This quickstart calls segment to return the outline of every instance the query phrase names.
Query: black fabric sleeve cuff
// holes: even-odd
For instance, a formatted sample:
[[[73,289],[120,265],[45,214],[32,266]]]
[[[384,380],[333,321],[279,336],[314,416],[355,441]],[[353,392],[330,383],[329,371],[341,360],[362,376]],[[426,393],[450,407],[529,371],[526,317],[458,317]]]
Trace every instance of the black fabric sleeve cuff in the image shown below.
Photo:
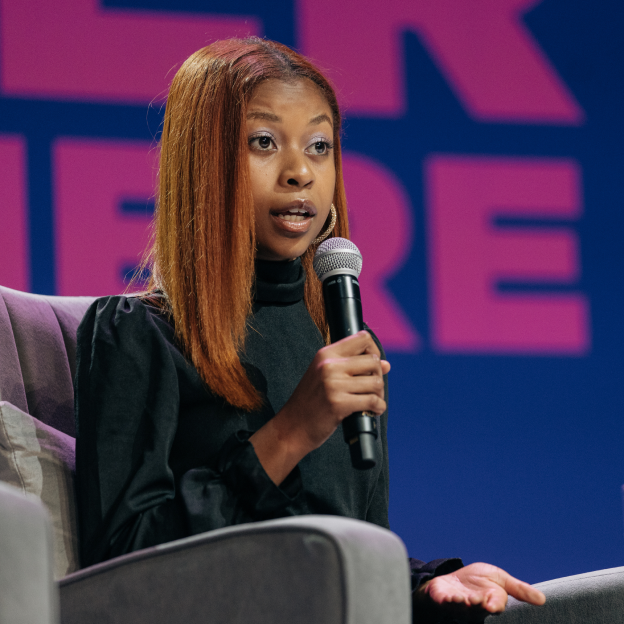
[[[411,573],[411,586],[413,591],[430,579],[450,573],[463,567],[463,563],[460,558],[438,559],[426,563],[417,559],[410,558],[409,562]]]
[[[239,431],[232,435],[225,443],[218,457],[217,468],[224,481],[256,520],[261,520],[284,516],[288,507],[296,503],[303,490],[302,481],[299,466],[295,467],[282,483],[278,486],[271,480],[261,464],[249,439],[253,433],[249,431]]]
[[[301,475],[297,466],[280,486],[275,485],[263,468],[249,439],[253,432],[239,431],[231,436],[222,447],[214,467],[203,466],[189,470],[181,478],[179,488],[189,532],[195,534],[238,524],[307,513]]]

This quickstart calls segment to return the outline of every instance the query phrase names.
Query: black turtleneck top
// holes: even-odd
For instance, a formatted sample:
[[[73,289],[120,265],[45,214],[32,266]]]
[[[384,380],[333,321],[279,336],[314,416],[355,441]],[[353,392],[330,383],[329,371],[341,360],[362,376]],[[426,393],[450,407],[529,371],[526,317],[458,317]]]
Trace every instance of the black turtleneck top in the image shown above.
[[[81,564],[89,565],[139,549],[206,531],[241,523],[302,514],[331,514],[366,520],[388,529],[388,499],[387,412],[379,418],[378,456],[383,459],[373,470],[353,470],[340,427],[323,445],[305,457],[279,487],[271,481],[259,461],[248,438],[278,412],[286,402],[324,342],[303,301],[305,273],[299,260],[288,262],[257,261],[253,311],[241,359],[250,379],[265,399],[263,408],[252,413],[235,408],[211,392],[177,344],[169,315],[140,297],[118,296],[98,299],[88,310],[78,330],[76,387],[77,453],[76,477],[81,541]],[[439,574],[437,563],[412,562],[418,578]]]

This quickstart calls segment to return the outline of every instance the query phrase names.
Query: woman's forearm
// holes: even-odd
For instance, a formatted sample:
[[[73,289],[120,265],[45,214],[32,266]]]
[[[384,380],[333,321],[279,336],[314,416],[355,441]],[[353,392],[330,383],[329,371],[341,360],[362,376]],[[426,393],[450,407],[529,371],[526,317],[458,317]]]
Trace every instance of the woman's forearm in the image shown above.
[[[291,425],[292,421],[287,415],[288,406],[286,406],[260,429],[252,435],[249,439],[263,468],[274,483],[279,486],[295,467],[312,449],[302,441],[300,433]]]

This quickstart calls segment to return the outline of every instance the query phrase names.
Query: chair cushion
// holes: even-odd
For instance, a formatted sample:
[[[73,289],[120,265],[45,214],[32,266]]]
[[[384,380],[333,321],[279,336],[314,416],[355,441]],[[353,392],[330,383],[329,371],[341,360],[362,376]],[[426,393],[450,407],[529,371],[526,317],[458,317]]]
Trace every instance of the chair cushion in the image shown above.
[[[73,400],[73,375],[75,371],[76,331],[84,313],[94,299],[89,297],[56,297],[31,294],[0,287],[0,348],[6,361],[0,369],[0,400],[7,401],[45,423],[71,436],[75,435]]]
[[[40,498],[47,507],[52,519],[54,548],[54,574],[57,579],[79,569],[77,529],[74,482],[75,460],[75,440],[70,436],[49,426],[5,401],[0,401],[0,480],[19,488],[22,492],[33,494]]]
[[[0,368],[0,401],[7,401],[25,411],[29,411],[17,347],[11,321],[3,294],[7,289],[0,287],[0,353],[2,357],[2,364]]]

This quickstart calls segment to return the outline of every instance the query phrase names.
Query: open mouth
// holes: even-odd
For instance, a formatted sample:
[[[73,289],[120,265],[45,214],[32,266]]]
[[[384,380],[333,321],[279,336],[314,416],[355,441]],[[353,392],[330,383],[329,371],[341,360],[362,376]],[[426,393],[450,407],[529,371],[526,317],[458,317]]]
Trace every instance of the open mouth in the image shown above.
[[[308,231],[317,213],[317,209],[311,200],[298,199],[279,208],[275,208],[271,212],[274,222],[281,231],[295,235],[299,235]]]
[[[285,212],[281,212],[276,215],[279,219],[290,222],[301,222],[313,215],[305,208],[293,208]]]

